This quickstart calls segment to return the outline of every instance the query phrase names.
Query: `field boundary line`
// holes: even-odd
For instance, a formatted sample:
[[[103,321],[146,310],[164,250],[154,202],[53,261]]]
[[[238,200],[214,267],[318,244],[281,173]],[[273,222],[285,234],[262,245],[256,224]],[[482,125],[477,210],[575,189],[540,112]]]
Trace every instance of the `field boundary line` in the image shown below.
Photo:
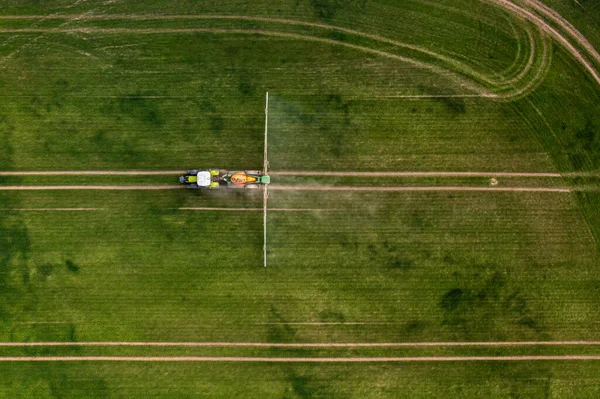
[[[287,363],[352,363],[375,362],[438,362],[493,361],[533,361],[600,360],[600,355],[536,355],[530,356],[524,355],[522,356],[446,356],[424,357],[319,357],[218,357],[192,356],[39,356],[22,356],[0,357],[0,362],[51,362],[61,361],[65,362],[84,361],[118,361],[141,362],[254,362]]]
[[[250,342],[138,342],[135,341],[110,342],[94,341],[96,342],[0,342],[0,347],[70,347],[97,346],[116,347],[121,346],[128,347],[288,347],[292,348],[296,347],[341,348],[364,347],[429,347],[482,346],[486,347],[505,346],[600,346],[600,341],[499,341],[495,342],[491,341],[456,342],[393,342],[371,343],[272,343]]]

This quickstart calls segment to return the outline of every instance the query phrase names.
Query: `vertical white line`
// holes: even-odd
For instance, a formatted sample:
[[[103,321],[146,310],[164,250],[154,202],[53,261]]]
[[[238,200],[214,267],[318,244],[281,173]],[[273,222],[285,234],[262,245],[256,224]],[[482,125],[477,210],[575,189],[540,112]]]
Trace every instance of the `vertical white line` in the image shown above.
[[[268,187],[269,186],[265,185],[263,191],[263,253],[263,265],[266,269],[267,263],[267,209]],[[268,92],[266,94],[265,119],[265,130],[264,153],[264,165],[263,170],[264,174],[267,174],[268,164],[267,152],[268,138],[268,107],[269,103]]]
[[[269,100],[268,91],[266,94],[265,119],[265,126],[264,147],[264,164],[263,171],[266,175],[267,172],[268,166],[268,146],[267,148],[268,140],[268,114]]]
[[[263,210],[264,208],[263,217],[264,236],[263,239],[263,265],[266,269],[267,263],[267,206],[268,190],[268,186],[264,185],[263,206]]]

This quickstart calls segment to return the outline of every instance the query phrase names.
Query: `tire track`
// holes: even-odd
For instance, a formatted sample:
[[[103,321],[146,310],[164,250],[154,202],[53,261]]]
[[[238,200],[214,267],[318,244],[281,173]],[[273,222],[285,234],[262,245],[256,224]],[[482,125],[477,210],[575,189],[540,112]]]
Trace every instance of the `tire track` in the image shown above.
[[[499,89],[511,87],[527,74],[534,64],[536,49],[536,43],[530,30],[526,28],[530,50],[529,58],[523,68],[522,72],[511,78],[504,77],[501,73],[498,79],[479,72],[456,59],[431,51],[425,48],[397,41],[375,34],[371,34],[337,26],[279,18],[247,16],[241,15],[236,16],[220,15],[136,15],[114,14],[112,15],[71,15],[57,16],[53,19],[94,20],[148,20],[209,19],[244,20],[262,22],[279,23],[287,25],[317,28],[349,34],[421,53],[436,59],[446,64],[446,71],[456,71],[459,75],[454,75],[451,80],[462,80],[460,74],[465,75],[481,81]],[[496,98],[495,94],[489,93],[473,85],[470,90],[481,92],[480,97]],[[440,72],[431,63],[419,66],[450,78],[447,73]],[[528,89],[518,89],[516,93],[505,93],[499,97],[510,98],[518,96]],[[99,31],[103,28],[74,28],[70,32],[86,32]],[[7,16],[3,19],[26,19],[45,18],[39,16]],[[158,30],[148,29],[143,31],[139,30],[129,29],[130,32],[145,33],[153,32],[162,33]],[[39,32],[43,29],[46,33],[61,32],[54,28],[39,29],[30,32]],[[349,45],[357,49],[379,51],[363,46]],[[329,40],[310,36],[298,35],[304,37],[304,40],[316,39]],[[328,43],[344,45],[349,44],[337,41],[332,41]],[[398,56],[388,52],[381,52],[393,56]],[[179,31],[184,32],[184,30],[171,29],[170,31]],[[214,31],[223,31],[218,29],[210,29]],[[258,33],[261,31],[254,31],[249,33]],[[543,70],[543,62],[539,69]],[[417,63],[416,59],[408,58]],[[20,32],[27,32],[25,28]],[[10,29],[3,32],[11,32]],[[105,29],[103,33],[109,33]]]
[[[183,207],[179,208],[174,208],[178,210],[201,211],[263,211],[263,208],[244,208],[222,207]],[[338,211],[344,211],[340,209],[312,208],[268,208],[269,212],[276,211]]]
[[[484,0],[490,3],[497,5],[511,12],[515,15],[522,19],[528,20],[534,23],[542,29],[547,32],[565,48],[589,73],[600,86],[600,75],[596,70],[593,65],[590,64],[584,55],[571,44],[572,43],[542,18],[533,12],[526,9],[516,4],[509,0]],[[564,29],[566,26],[562,25]]]
[[[98,211],[105,210],[105,208],[1,208],[0,211]]]
[[[395,186],[397,187],[359,186],[286,186],[270,185],[269,190],[302,191],[388,191],[392,192],[411,191],[470,191],[474,192],[478,191],[497,192],[542,192],[565,193],[570,193],[571,189],[565,188],[537,187],[487,187],[465,186]]]
[[[377,186],[289,186],[269,185],[270,190],[301,191],[469,191],[524,192],[546,192],[569,193],[573,190],[566,188],[538,187],[488,187],[466,186],[397,186],[393,187]],[[0,186],[0,191],[25,191],[48,190],[158,190],[185,189],[186,187],[182,185],[160,185],[138,186],[123,186],[109,185],[103,186],[93,185],[49,186],[39,185],[35,186]]]
[[[182,174],[188,172],[183,170],[163,170],[159,171],[155,170],[151,171],[129,170],[115,171],[93,171],[89,170],[79,171],[72,170],[70,171],[0,171],[0,176],[9,176],[32,175],[159,175]]]
[[[537,0],[525,0],[526,3],[536,10],[556,23],[563,29],[583,47],[596,62],[600,64],[600,54],[588,40],[585,36],[578,31],[571,23],[556,11]]]
[[[445,356],[423,357],[298,357],[214,357],[192,356],[38,356],[24,356],[0,357],[0,362],[71,362],[80,361],[159,362],[257,362],[280,363],[364,363],[369,362],[373,363],[392,362],[454,362],[483,361],[533,361],[600,360],[600,356],[594,355],[553,355],[545,356],[541,355],[533,356],[522,355],[524,356]]]
[[[187,188],[182,185],[157,185],[135,186],[104,185],[64,185],[66,186],[50,185],[46,186],[42,185],[33,185],[29,186],[0,186],[0,191],[23,191],[46,190],[157,190],[180,189]]]
[[[404,176],[479,176],[490,177],[494,176],[511,177],[562,177],[562,174],[550,172],[505,172],[501,171],[497,172],[492,171],[488,172],[482,171],[392,171],[376,172],[354,171],[269,171],[269,175],[280,176],[292,175],[303,176],[395,176],[399,177]],[[0,171],[0,176],[42,175],[174,175],[188,172],[184,170],[156,170],[152,171],[132,170],[108,171],[93,171],[89,170],[79,171],[71,170],[69,171]]]
[[[472,172],[468,171],[426,171],[422,172],[418,171],[400,171],[378,172],[348,171],[270,171],[270,174],[276,176],[354,176],[369,176],[380,177],[387,176],[392,177],[415,176],[447,176],[451,177],[468,176],[476,176],[491,177],[495,176],[510,177],[546,177],[559,178],[563,176],[559,173],[543,172],[484,172],[476,171]]]
[[[302,348],[333,348],[340,347],[344,348],[365,347],[444,347],[467,346],[495,347],[514,346],[600,346],[600,341],[492,341],[488,342],[484,341],[475,342],[394,342],[372,343],[272,343],[250,342],[132,342],[125,341],[121,342],[0,342],[0,347],[69,347],[96,346],[117,347],[121,346],[128,347],[241,347],[279,347]]]
[[[411,58],[363,46],[331,39],[312,36],[271,30],[249,29],[195,28],[91,28],[44,28],[0,29],[0,33],[90,33],[113,34],[158,34],[181,33],[209,33],[255,35],[259,35],[275,37],[287,38],[344,47],[409,64],[419,68],[428,70],[438,75],[443,76],[452,81],[459,86],[474,92],[480,93],[482,97],[493,98],[497,98],[500,96],[489,92],[480,85],[474,82],[468,82],[460,75],[452,71],[421,61]]]
[[[516,82],[518,78],[505,79],[501,78],[497,80],[487,75],[479,73],[474,69],[456,59],[437,53],[426,48],[397,41],[380,35],[368,33],[332,25],[281,18],[240,15],[167,15],[148,14],[144,15],[126,14],[109,14],[101,15],[79,14],[63,14],[49,17],[41,15],[0,16],[0,20],[54,19],[59,20],[63,19],[72,20],[131,20],[135,21],[158,20],[204,20],[208,19],[221,20],[240,20],[273,23],[280,23],[285,25],[309,27],[344,33],[353,35],[411,50],[433,57],[457,69],[462,73],[479,79],[493,85],[509,85]],[[527,73],[533,63],[533,54],[535,54],[535,44],[530,31],[526,30],[530,40],[530,56],[523,73]]]

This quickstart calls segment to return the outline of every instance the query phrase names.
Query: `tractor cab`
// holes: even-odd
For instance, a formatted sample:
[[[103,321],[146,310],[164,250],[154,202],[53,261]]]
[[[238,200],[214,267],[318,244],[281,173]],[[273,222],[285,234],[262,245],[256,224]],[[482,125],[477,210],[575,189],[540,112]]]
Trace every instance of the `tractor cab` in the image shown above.
[[[216,169],[210,169],[206,170],[189,170],[186,174],[179,177],[179,182],[185,185],[190,188],[206,188],[210,189],[214,188],[218,188],[219,184],[219,171]]]
[[[212,179],[211,175],[209,171],[199,171],[196,176],[197,183],[196,184],[200,187],[209,187],[211,184]]]

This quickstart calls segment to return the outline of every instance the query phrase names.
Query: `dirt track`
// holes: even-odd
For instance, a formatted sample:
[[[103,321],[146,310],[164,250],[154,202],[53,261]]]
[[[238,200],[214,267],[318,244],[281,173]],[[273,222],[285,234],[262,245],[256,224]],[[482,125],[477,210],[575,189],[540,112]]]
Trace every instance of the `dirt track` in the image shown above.
[[[507,192],[547,192],[568,193],[572,191],[567,188],[537,187],[488,187],[466,186],[399,186],[393,187],[375,186],[290,186],[269,185],[269,190],[292,191],[389,191],[393,192],[406,191],[474,191]],[[182,185],[153,185],[135,186],[101,185],[84,185],[60,186],[30,185],[28,186],[0,186],[0,191],[73,190],[159,190],[182,189],[187,188]]]
[[[95,33],[104,34],[142,34],[147,35],[180,33],[181,34],[208,33],[252,35],[259,35],[271,37],[287,38],[350,48],[359,51],[406,63],[430,71],[454,81],[458,85],[473,92],[479,93],[483,97],[498,98],[499,95],[487,92],[485,88],[473,81],[468,81],[453,71],[411,58],[347,42],[303,34],[289,33],[281,31],[254,29],[246,29],[198,28],[110,28],[84,27],[82,28],[28,28],[12,29],[0,28],[0,33],[22,34],[26,33],[49,34],[74,34],[78,33],[85,34]]]
[[[526,3],[542,14],[555,22],[570,35],[591,55],[594,60],[600,64],[600,55],[586,37],[582,34],[569,22],[557,12],[543,3],[537,0],[526,0]]]
[[[222,207],[180,207],[182,208],[175,208],[179,210],[202,211],[263,211],[263,208],[244,208]],[[341,211],[341,209],[329,209],[325,208],[321,209],[317,208],[268,208],[269,212],[276,211],[337,211]]]
[[[269,174],[275,176],[285,176],[289,175],[294,176],[371,176],[375,177],[379,176],[384,177],[384,176],[395,177],[413,176],[417,177],[422,176],[443,176],[454,177],[467,176],[465,177],[473,176],[494,177],[492,176],[515,177],[562,177],[561,173],[537,172],[481,172],[477,171],[473,172],[467,171],[463,172],[447,171],[400,171],[378,172],[344,171],[270,171]]]
[[[178,189],[186,188],[182,185],[150,185],[130,186],[108,185],[83,185],[61,186],[55,185],[51,186],[37,185],[31,185],[29,186],[0,186],[0,191],[4,190],[7,191],[20,191],[43,190],[155,190]]]
[[[0,211],[96,211],[103,210],[106,208],[0,208]]]
[[[0,16],[0,20],[67,20],[75,21],[98,20],[170,20],[187,19],[191,20],[206,19],[227,19],[269,22],[323,29],[359,36],[384,43],[417,51],[436,58],[457,69],[463,73],[491,82],[490,78],[477,72],[456,60],[422,47],[400,42],[381,36],[332,25],[278,18],[243,15],[170,15],[149,14],[145,15],[125,14],[87,14],[23,15],[12,15]],[[600,76],[594,67],[567,38],[548,23],[546,19],[556,23],[572,39],[591,56],[592,60],[600,63],[600,55],[584,36],[571,24],[553,9],[536,0],[525,1],[533,10],[531,11],[509,0],[486,0],[489,2],[512,12],[519,17],[534,23],[540,28],[547,32],[566,48],[589,72],[600,85]],[[85,33],[94,31],[108,33],[115,33],[127,31],[141,33],[164,33],[168,29],[86,28],[72,28],[68,29],[54,28],[22,28],[20,29],[3,29],[2,32],[11,33],[25,33],[80,32]],[[343,43],[326,39],[282,32],[268,31],[247,30],[248,33],[294,37],[298,39],[311,40],[343,45]],[[437,69],[436,67],[389,53],[380,52],[366,47],[348,45],[353,48],[408,62],[429,69]],[[474,85],[470,85],[470,89],[480,92],[476,96],[495,98],[507,96],[487,93]],[[190,31],[228,31],[224,30],[206,28],[186,29]],[[524,68],[524,73],[530,69],[533,64],[533,55]],[[530,40],[532,47],[531,53],[535,54],[535,42]],[[242,33],[242,30],[231,29],[229,33]],[[176,31],[176,29],[171,29],[167,31]],[[453,77],[458,80],[458,75]]]
[[[381,36],[332,25],[278,18],[243,15],[169,15],[149,14],[145,15],[125,14],[87,14],[23,15],[16,15],[0,16],[0,20],[60,20],[75,21],[98,20],[170,20],[187,19],[192,20],[215,19],[229,19],[279,23],[287,25],[309,27],[355,35],[399,47],[407,48],[437,58],[450,66],[448,72],[454,69],[489,83],[494,83],[494,79],[478,72],[456,60],[422,47],[400,42]],[[486,0],[489,2],[511,11],[520,17],[533,22],[542,29],[548,32],[566,48],[594,77],[600,83],[599,77],[594,69],[570,42],[538,15],[508,0]],[[540,4],[534,0],[528,2],[533,8],[559,25],[598,61],[598,54],[588,41],[570,24],[553,10]],[[80,32],[85,33],[94,31],[108,33],[117,33],[120,29],[124,32],[124,28],[72,28],[68,29],[54,28],[22,28],[20,29],[2,29],[7,33],[26,33]],[[371,52],[390,58],[395,58],[444,73],[432,65],[422,63],[416,60],[399,57],[394,54],[381,52],[362,46],[347,46],[359,50]],[[475,96],[493,98],[510,97],[522,94],[527,88],[520,90],[513,94],[500,95],[486,92],[483,88],[473,84],[469,84],[469,89],[480,93]],[[270,31],[249,31],[249,33],[295,37],[300,39],[326,42],[328,39]],[[530,40],[531,46],[531,56],[520,75],[507,81],[498,83],[510,84],[524,76],[532,67],[536,50],[534,40]],[[140,33],[161,33],[167,29],[129,29],[129,31]],[[196,31],[210,31],[219,32],[224,30],[205,28],[196,28]],[[241,30],[232,29],[231,32],[241,33]],[[453,76],[454,80],[460,80],[460,76]],[[338,41],[337,44],[345,45]]]
[[[46,19],[83,21],[90,20],[132,20],[136,21],[157,20],[201,20],[210,19],[240,20],[279,23],[286,25],[316,28],[359,36],[383,43],[390,44],[397,47],[410,49],[433,57],[455,67],[462,72],[494,84],[493,79],[472,69],[458,60],[422,47],[397,41],[380,35],[363,32],[333,25],[280,18],[243,15],[188,14],[180,15],[171,15],[149,14],[145,15],[135,14],[63,14],[61,15],[22,15],[0,16],[0,20],[48,20]],[[466,97],[497,97],[497,95],[486,93],[481,94],[467,94]],[[533,62],[532,61],[524,67],[524,73],[529,70]],[[531,52],[535,54],[535,41],[530,41],[532,48]],[[454,95],[453,97],[463,97],[463,95]],[[435,97],[446,97],[444,96],[431,96]]]
[[[146,347],[290,347],[309,348],[313,347],[328,348],[332,348],[341,347],[345,348],[362,347],[433,347],[476,346],[486,347],[519,346],[600,346],[600,341],[517,341],[475,342],[394,342],[372,343],[274,343],[252,342],[130,342],[124,341],[122,342],[0,342],[0,347],[51,347],[114,346],[135,347],[139,346]]]
[[[570,41],[548,23],[544,19],[533,12],[526,9],[508,0],[486,0],[490,3],[492,3],[512,12],[521,18],[531,21],[548,33],[564,47],[590,74],[599,85],[600,83],[600,75],[581,52],[572,45]],[[562,28],[568,31],[570,30],[566,23],[566,20],[554,20],[560,24]],[[591,50],[588,46],[590,43],[581,43],[580,40],[577,40],[588,52],[595,51],[592,46]],[[576,35],[574,39],[579,39]]]
[[[0,362],[22,362],[26,361],[47,362],[66,361],[70,362],[77,361],[118,361],[141,362],[249,362],[304,363],[351,363],[374,362],[436,362],[481,361],[553,361],[576,360],[600,360],[600,356],[590,355],[559,355],[557,356],[447,356],[425,357],[321,357],[213,357],[191,356],[78,356],[22,356],[0,357]]]
[[[398,186],[394,187],[354,186],[288,186],[270,185],[268,190],[285,190],[289,191],[293,190],[302,191],[390,191],[394,192],[401,191],[478,191],[501,192],[547,192],[568,193],[572,191],[567,188],[535,187],[488,187],[466,186]]]
[[[492,176],[517,177],[561,177],[561,173],[543,172],[511,172],[457,171],[397,171],[375,172],[351,171],[269,171],[269,174],[276,176],[294,175],[299,176],[395,176],[399,177],[406,176]],[[186,173],[186,171],[180,170],[163,170],[145,171],[141,170],[99,171],[86,170],[80,171],[69,170],[65,171],[0,171],[0,176],[42,175],[174,175]]]
[[[186,171],[180,170],[145,171],[134,170],[108,171],[92,171],[88,170],[78,171],[70,170],[72,171],[0,171],[0,176],[38,175],[173,175],[186,173]]]

